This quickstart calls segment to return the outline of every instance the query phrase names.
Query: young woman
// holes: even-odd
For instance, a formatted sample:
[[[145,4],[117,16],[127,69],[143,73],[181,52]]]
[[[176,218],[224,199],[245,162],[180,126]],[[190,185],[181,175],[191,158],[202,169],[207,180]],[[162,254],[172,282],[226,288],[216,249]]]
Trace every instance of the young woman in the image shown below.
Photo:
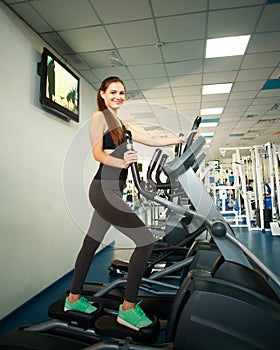
[[[69,295],[65,301],[65,310],[75,310],[90,313],[96,310],[82,295],[82,287],[94,255],[109,228],[113,225],[135,243],[135,249],[131,256],[129,263],[126,288],[123,302],[120,306],[117,321],[121,324],[136,330],[150,325],[151,321],[145,314],[137,301],[139,286],[147,264],[154,242],[153,236],[149,230],[122,198],[122,191],[125,185],[128,169],[131,164],[137,161],[137,151],[127,150],[125,141],[123,137],[123,130],[117,115],[119,109],[125,101],[126,90],[123,82],[117,77],[109,77],[102,82],[98,92],[97,97],[98,111],[94,112],[89,123],[89,132],[94,158],[100,163],[99,168],[90,186],[89,197],[92,205],[95,209],[90,226],[76,261],[73,279]],[[186,142],[186,137],[156,138],[151,138],[126,125],[127,129],[131,131],[133,140],[149,146],[163,146]]]

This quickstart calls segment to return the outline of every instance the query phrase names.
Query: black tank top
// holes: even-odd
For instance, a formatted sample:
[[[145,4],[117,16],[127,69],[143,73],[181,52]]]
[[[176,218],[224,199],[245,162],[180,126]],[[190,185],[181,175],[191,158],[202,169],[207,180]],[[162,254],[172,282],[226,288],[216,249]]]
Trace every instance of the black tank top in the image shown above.
[[[106,149],[114,149],[117,147],[114,144],[113,140],[109,131],[106,131],[103,136],[103,150]]]
[[[99,167],[97,172],[95,175],[94,179],[116,180],[125,181],[126,181],[128,172],[128,169],[119,168],[115,167],[108,166],[101,163],[100,162]],[[113,151],[110,155],[120,159],[123,159],[124,154],[127,150],[125,141],[124,143],[123,141],[117,148],[114,144],[113,140],[109,131],[106,131],[103,136],[103,150],[106,149],[112,149]]]

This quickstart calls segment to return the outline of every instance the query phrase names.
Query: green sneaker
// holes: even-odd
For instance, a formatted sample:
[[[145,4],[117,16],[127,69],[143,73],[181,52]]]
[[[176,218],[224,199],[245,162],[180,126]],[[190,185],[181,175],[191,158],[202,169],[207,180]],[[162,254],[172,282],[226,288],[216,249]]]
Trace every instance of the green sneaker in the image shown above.
[[[140,328],[149,327],[152,323],[152,322],[145,314],[145,313],[140,306],[141,301],[137,303],[135,307],[127,311],[123,311],[122,306],[123,305],[120,305],[117,320],[118,323],[133,329],[139,331]]]
[[[77,302],[73,303],[71,303],[67,297],[65,300],[64,311],[72,310],[73,311],[78,311],[86,313],[91,313],[96,311],[97,309],[96,307],[91,305],[85,297],[81,297]]]

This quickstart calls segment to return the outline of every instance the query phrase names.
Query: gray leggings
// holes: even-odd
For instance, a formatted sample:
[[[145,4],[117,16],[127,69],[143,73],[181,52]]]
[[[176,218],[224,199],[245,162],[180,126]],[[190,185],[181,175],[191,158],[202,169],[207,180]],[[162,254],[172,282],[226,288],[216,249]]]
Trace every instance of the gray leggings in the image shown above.
[[[129,261],[127,282],[124,299],[133,303],[137,301],[138,293],[141,280],[146,268],[148,259],[151,253],[154,243],[153,235],[131,208],[122,199],[122,190],[124,182],[93,180],[89,193],[90,201],[95,209],[90,226],[75,264],[74,275],[70,291],[74,294],[82,294],[83,285],[94,255],[108,230],[112,225],[132,240],[136,246]]]

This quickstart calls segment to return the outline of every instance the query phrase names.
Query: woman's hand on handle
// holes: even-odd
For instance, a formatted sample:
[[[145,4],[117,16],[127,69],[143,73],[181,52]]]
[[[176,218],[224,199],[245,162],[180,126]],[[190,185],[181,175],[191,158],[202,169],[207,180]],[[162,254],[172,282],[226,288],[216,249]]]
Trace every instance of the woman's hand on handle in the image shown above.
[[[124,153],[124,168],[128,168],[131,164],[137,162],[138,159],[137,152],[133,150],[129,150]]]

